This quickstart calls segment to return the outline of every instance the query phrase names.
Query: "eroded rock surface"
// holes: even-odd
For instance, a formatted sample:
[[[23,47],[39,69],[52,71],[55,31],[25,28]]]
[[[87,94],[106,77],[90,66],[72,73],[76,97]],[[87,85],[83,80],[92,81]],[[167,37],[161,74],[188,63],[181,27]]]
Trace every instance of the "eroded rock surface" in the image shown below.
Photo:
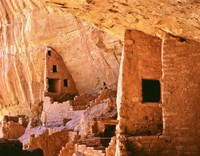
[[[199,0],[153,0],[149,1],[143,0],[87,0],[42,0],[48,5],[53,8],[57,8],[61,9],[66,12],[70,12],[78,17],[88,21],[91,21],[95,26],[100,27],[118,37],[122,39],[126,29],[134,29],[142,31],[148,34],[155,35],[161,35],[162,31],[170,33],[174,35],[182,36],[188,38],[199,40],[200,38],[200,23],[199,19],[200,11],[200,5]]]
[[[38,0],[6,1],[4,0],[0,2],[0,19],[1,23],[0,42],[0,93],[0,114],[6,115],[13,114],[11,115],[22,114],[27,114],[30,116],[39,116],[41,113],[41,106],[40,104],[43,98],[43,94],[44,88],[43,84],[44,76],[44,53],[46,46],[51,46],[58,52],[63,59],[63,61],[74,79],[79,94],[87,92],[95,92],[102,88],[104,81],[111,88],[116,88],[118,74],[118,70],[122,46],[120,41],[93,27],[89,24],[81,21],[70,14],[63,13],[60,11],[51,11],[51,8],[46,9],[44,4]]]

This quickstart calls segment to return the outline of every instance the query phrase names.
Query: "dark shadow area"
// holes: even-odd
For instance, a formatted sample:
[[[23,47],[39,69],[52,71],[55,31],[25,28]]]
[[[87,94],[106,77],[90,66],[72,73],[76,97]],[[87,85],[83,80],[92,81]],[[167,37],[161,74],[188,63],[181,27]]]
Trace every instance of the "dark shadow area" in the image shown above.
[[[108,147],[111,139],[114,135],[115,137],[116,125],[105,125],[105,129],[104,133],[100,134],[101,139],[101,143],[104,147]]]
[[[60,80],[58,79],[48,79],[48,84],[49,88],[48,86],[48,92],[59,92],[60,88],[59,90],[60,85],[59,84]]]
[[[57,66],[55,65],[52,66],[52,71],[55,72],[57,72]]]
[[[51,56],[51,50],[48,50],[47,52],[48,56]]]
[[[22,144],[19,140],[15,140],[9,139],[10,140],[4,139],[0,139],[0,156],[44,156],[43,151],[42,149],[38,148],[37,148],[26,150],[21,149],[23,148]]]
[[[64,87],[68,87],[68,80],[66,79],[64,79],[63,84],[64,82]]]
[[[143,103],[148,102],[160,102],[160,84],[159,80],[152,80],[142,79],[142,93],[143,101],[142,101]]]

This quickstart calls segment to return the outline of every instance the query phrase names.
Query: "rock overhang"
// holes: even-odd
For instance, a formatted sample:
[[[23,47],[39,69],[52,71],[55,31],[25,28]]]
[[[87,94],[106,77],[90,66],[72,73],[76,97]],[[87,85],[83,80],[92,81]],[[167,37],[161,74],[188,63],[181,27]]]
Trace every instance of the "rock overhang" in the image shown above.
[[[171,0],[163,1],[157,0],[149,1],[141,0],[143,1],[133,0],[104,0],[106,1],[98,0],[78,0],[74,1],[70,0],[44,0],[45,5],[51,8],[56,8],[65,12],[69,12],[77,17],[90,22],[95,26],[102,29],[123,40],[124,33],[126,29],[134,29],[139,30],[151,35],[156,36],[162,36],[163,32],[166,32],[174,35],[175,36],[179,36],[195,40],[200,41],[200,23],[199,19],[200,11],[200,5],[199,0]]]

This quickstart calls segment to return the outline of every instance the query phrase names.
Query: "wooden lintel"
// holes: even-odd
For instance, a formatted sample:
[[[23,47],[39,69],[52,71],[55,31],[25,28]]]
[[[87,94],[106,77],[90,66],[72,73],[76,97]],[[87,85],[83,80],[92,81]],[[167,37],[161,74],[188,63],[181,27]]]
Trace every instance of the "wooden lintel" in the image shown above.
[[[110,125],[116,125],[120,122],[117,120],[112,119],[109,119],[105,120],[99,120],[99,122],[103,123],[101,124]]]

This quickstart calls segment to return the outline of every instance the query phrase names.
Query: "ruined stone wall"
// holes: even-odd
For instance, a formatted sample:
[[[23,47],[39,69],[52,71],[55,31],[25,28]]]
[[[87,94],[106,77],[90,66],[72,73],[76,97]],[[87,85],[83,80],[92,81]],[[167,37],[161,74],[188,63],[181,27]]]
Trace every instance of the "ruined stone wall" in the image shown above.
[[[199,120],[200,114],[200,109],[199,105],[200,101],[200,62],[199,64],[200,56],[200,43],[198,42],[182,39],[184,38],[178,38],[168,35],[164,38],[163,55],[163,59],[162,63],[163,67],[163,109],[164,135],[168,135],[172,137],[173,150],[177,151],[178,154],[183,155],[200,155],[200,124]]]
[[[0,134],[0,138],[1,137],[5,139],[17,139],[25,133],[25,127],[24,127],[20,124],[19,123],[15,123],[12,121],[7,121],[9,122],[4,121],[1,123],[1,127],[0,130],[2,134],[1,136]]]
[[[174,151],[172,151],[171,145],[170,143],[171,141],[169,137],[161,136],[139,136],[135,137],[128,137],[127,140],[127,152],[129,152],[133,155],[140,156],[167,156],[174,155]]]
[[[78,156],[79,153],[79,155],[90,156],[106,156],[105,151],[100,149],[95,149],[95,147],[88,147],[85,145],[79,145],[75,144],[75,154],[76,152]]]
[[[76,86],[72,77],[64,63],[62,58],[55,49],[51,48],[52,47],[47,47],[45,53],[45,68],[44,73],[45,71],[44,78],[44,96],[48,96],[52,97],[54,101],[60,100],[61,101],[67,101],[68,99],[72,99],[77,94]]]
[[[106,149],[106,156],[115,156],[116,148],[116,137],[112,137],[108,147]]]
[[[52,104],[49,97],[45,97],[44,100],[44,105],[42,114],[41,119],[43,123],[43,124],[48,125],[63,125],[63,119],[72,119],[77,117],[77,119],[80,118],[80,117],[84,111],[85,110],[81,110],[75,111],[73,110],[73,106],[70,105],[70,101],[62,102],[64,103],[54,102]]]
[[[150,79],[161,80],[161,40],[155,37],[150,36],[138,31],[126,31],[125,36],[123,60],[122,62],[121,69],[122,74],[118,84],[119,84],[118,93],[118,107],[119,115],[118,117],[120,121],[120,129],[126,133],[133,135],[151,135],[156,134],[162,131],[162,111],[160,106],[161,100],[157,103],[151,102],[143,102],[142,91],[142,79]]]
[[[68,142],[69,138],[69,131],[67,130],[62,130],[58,131],[50,130],[51,129],[47,130],[42,134],[36,137],[32,136],[29,139],[28,147],[31,148],[41,148],[43,150],[44,154],[44,156],[57,156],[59,153],[62,147]]]

